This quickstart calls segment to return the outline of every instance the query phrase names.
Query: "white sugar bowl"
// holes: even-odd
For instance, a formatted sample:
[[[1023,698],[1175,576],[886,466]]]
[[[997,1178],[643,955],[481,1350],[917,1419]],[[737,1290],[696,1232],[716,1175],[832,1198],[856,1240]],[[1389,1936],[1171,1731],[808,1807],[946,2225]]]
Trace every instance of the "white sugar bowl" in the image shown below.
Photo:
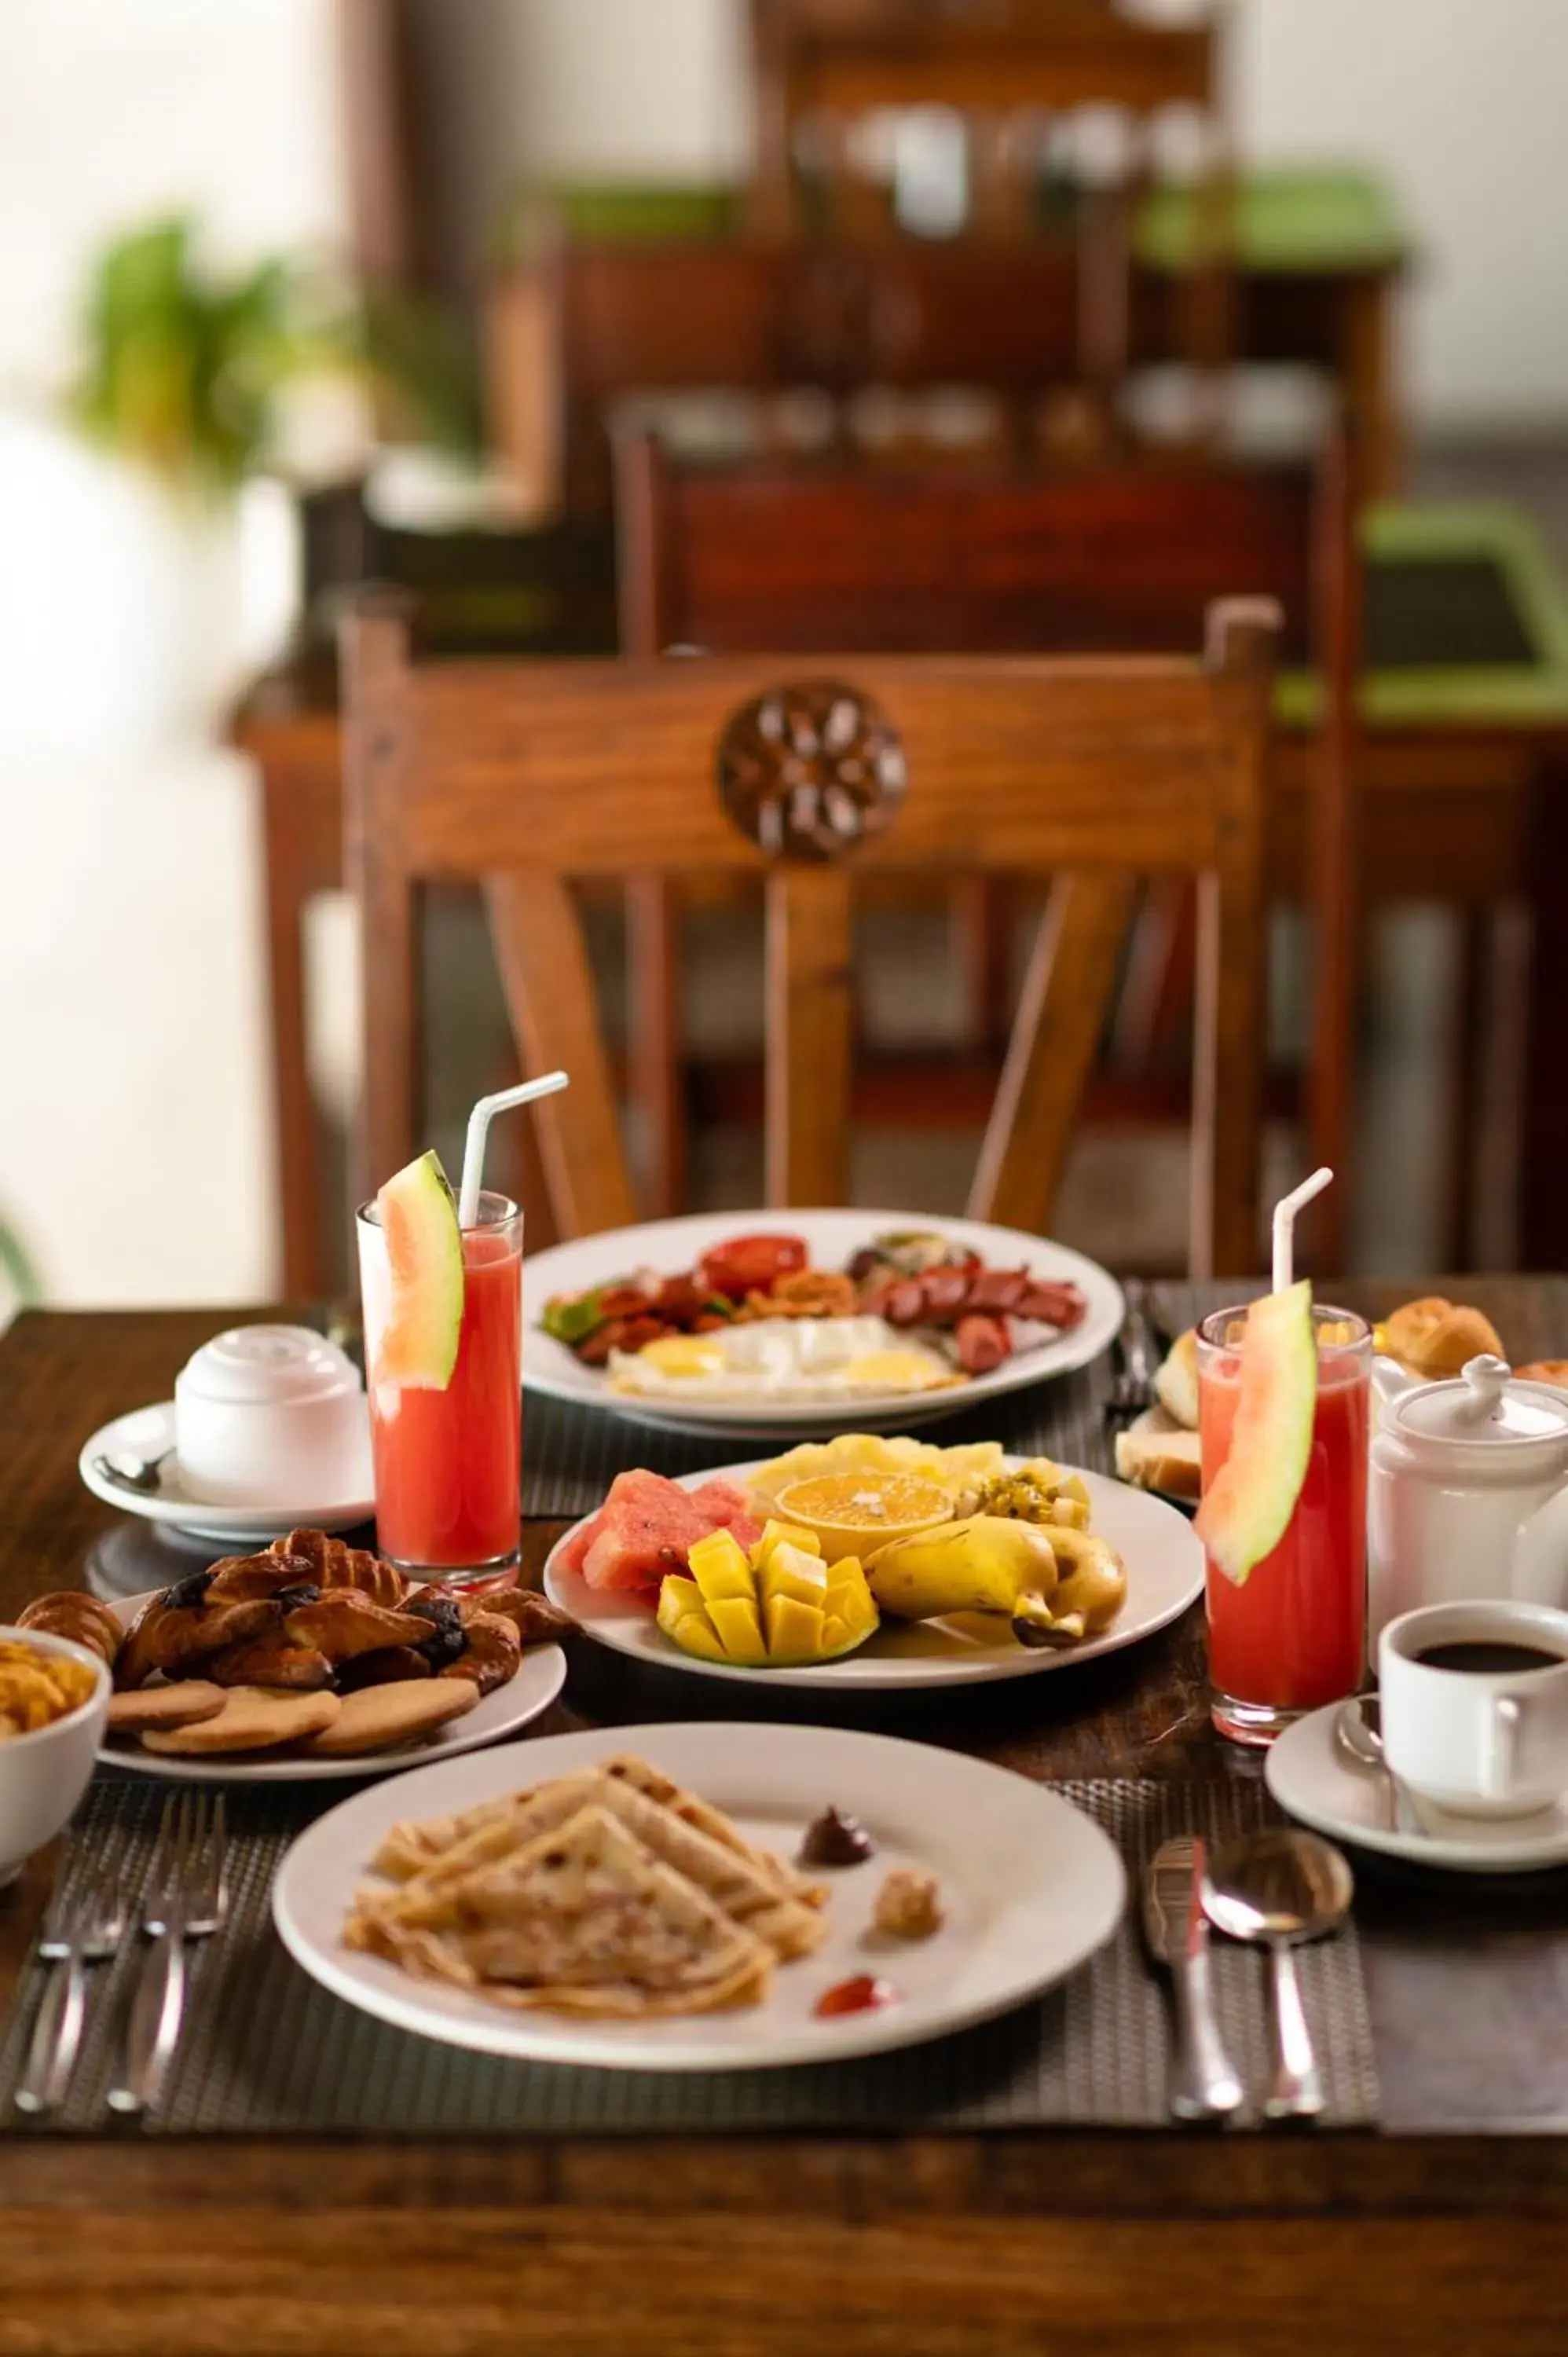
[[[371,1494],[367,1399],[358,1371],[340,1347],[307,1328],[266,1324],[229,1329],[200,1347],[179,1373],[175,1385],[176,1454],[186,1488],[214,1503],[289,1508],[327,1507]]]
[[[1369,1636],[1373,1646],[1386,1624],[1417,1607],[1475,1600],[1509,1599],[1555,1607],[1568,1606],[1568,1395],[1543,1385],[1516,1381],[1505,1361],[1487,1354],[1469,1361],[1457,1380],[1418,1383],[1387,1359],[1375,1361],[1374,1373],[1384,1408],[1370,1449],[1369,1508]]]

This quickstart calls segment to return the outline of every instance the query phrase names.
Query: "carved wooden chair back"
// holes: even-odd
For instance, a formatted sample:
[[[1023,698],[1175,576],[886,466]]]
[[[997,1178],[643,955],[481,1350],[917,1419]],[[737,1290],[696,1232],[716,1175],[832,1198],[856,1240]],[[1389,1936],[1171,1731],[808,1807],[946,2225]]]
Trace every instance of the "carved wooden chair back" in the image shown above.
[[[1244,602],[1214,609],[1206,657],[1084,661],[821,656],[797,667],[765,658],[665,662],[411,665],[403,622],[378,611],[350,618],[344,640],[349,867],[363,918],[366,1067],[362,1146],[371,1180],[407,1159],[417,1141],[415,913],[420,885],[435,879],[483,881],[503,984],[526,1070],[564,1064],[574,1086],[541,1110],[541,1145],[555,1217],[565,1234],[593,1232],[634,1216],[615,1092],[569,880],[642,874],[760,876],[767,904],[767,1190],[774,1205],[845,1200],[850,1105],[852,881],[857,870],[1049,872],[1057,877],[980,1157],[970,1208],[1026,1228],[1044,1227],[1109,991],[1135,875],[1177,873],[1201,878],[1203,943],[1197,1026],[1191,1260],[1194,1271],[1250,1267],[1256,1261],[1263,1006],[1262,785],[1277,613]]]
[[[847,464],[750,461],[717,468],[679,463],[644,436],[618,449],[619,590],[623,649],[642,655],[682,645],[729,655],[763,645],[781,654],[822,645],[894,651],[1174,652],[1195,642],[1207,608],[1222,596],[1269,597],[1283,610],[1284,659],[1317,668],[1323,705],[1311,828],[1315,981],[1309,1120],[1316,1153],[1348,1174],[1354,1143],[1351,1055],[1358,979],[1359,834],[1354,747],[1355,689],[1360,646],[1359,579],[1355,557],[1356,479],[1348,445],[1335,440],[1318,466],[1244,464],[1187,454],[1133,453],[1068,471],[870,470]],[[656,1071],[674,1043],[643,1039],[650,1125],[669,1096]],[[1183,913],[1168,895],[1144,938],[1187,934]],[[1336,1220],[1321,1221],[1323,1266],[1331,1267],[1344,1247]],[[1135,971],[1152,980],[1144,1003],[1158,1003],[1157,962],[1143,956]]]

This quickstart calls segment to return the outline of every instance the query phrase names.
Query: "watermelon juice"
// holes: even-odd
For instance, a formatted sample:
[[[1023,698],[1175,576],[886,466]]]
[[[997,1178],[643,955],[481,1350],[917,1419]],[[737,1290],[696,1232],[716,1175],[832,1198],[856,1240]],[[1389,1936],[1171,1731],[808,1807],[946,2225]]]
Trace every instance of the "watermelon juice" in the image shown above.
[[[1212,1719],[1220,1732],[1244,1743],[1267,1744],[1296,1717],[1357,1692],[1362,1683],[1366,1655],[1366,1535],[1371,1345],[1367,1325],[1345,1311],[1314,1308],[1318,1343],[1318,1383],[1307,1476],[1284,1535],[1239,1587],[1209,1559],[1206,1576]],[[1246,1314],[1238,1308],[1219,1313],[1200,1329],[1198,1358],[1202,1478],[1206,1491],[1229,1455],[1240,1392],[1240,1357],[1233,1344]]]
[[[481,1573],[515,1564],[520,1552],[521,1482],[521,1212],[503,1197],[482,1194],[477,1223],[462,1232],[462,1308],[456,1362],[445,1388],[377,1381],[377,1352],[392,1290],[386,1244],[373,1206],[366,1206],[359,1220],[379,1545],[382,1554],[403,1568],[423,1572]]]

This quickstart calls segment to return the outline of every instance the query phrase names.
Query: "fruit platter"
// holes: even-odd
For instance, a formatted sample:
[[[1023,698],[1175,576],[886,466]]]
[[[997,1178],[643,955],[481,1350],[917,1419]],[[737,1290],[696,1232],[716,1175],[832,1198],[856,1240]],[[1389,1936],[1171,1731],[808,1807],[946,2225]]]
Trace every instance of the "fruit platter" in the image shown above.
[[[524,1262],[525,1387],[664,1428],[759,1434],[831,1430],[849,1415],[867,1430],[926,1422],[1085,1363],[1107,1345],[1122,1319],[1122,1294],[1106,1273],[1079,1254],[1016,1232],[959,1220],[922,1223],[894,1211],[796,1211],[688,1218],[595,1236],[532,1257]]]
[[[604,1505],[561,1538],[546,1565],[545,1594],[596,1642],[671,1671],[793,1686],[903,1688],[1017,1677],[1069,1665],[1136,1641],[1176,1617],[1201,1592],[1204,1555],[1185,1518],[1160,1500],[1093,1474],[1007,1456],[995,1441],[944,1448],[907,1436],[848,1433],[764,1459],[672,1480],[640,1469],[618,1475]]]

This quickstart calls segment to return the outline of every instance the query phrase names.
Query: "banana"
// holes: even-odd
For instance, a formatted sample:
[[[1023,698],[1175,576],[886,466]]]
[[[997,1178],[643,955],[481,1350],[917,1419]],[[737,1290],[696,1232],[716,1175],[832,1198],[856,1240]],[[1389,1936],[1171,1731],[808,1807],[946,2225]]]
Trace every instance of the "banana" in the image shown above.
[[[1116,1617],[1125,1598],[1127,1581],[1122,1559],[1106,1540],[1083,1531],[1053,1526],[1049,1535],[1059,1576],[1044,1620],[1034,1615],[1014,1617],[1014,1632],[1021,1643],[1066,1648],[1101,1631]]]
[[[993,1611],[1033,1621],[1048,1622],[1058,1578],[1056,1540],[1071,1534],[1002,1517],[977,1515],[892,1542],[870,1557],[865,1571],[877,1605],[901,1619],[924,1620],[966,1611]]]

